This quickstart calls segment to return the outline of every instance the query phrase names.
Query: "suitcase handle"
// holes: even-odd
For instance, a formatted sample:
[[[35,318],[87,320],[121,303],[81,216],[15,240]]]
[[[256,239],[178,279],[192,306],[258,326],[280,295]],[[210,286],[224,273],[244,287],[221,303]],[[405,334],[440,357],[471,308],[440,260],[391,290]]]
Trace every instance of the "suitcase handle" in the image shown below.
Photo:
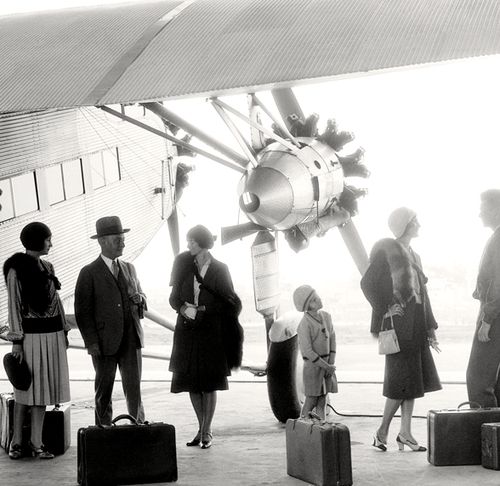
[[[116,421],[117,422],[120,420],[126,419],[133,423],[135,425],[140,425],[136,419],[132,416],[128,414],[121,414],[113,419],[111,423],[112,425],[116,425]]]
[[[470,409],[475,408],[482,408],[480,404],[476,402],[472,401],[467,401],[459,404],[457,408],[458,410],[463,406],[468,404]]]

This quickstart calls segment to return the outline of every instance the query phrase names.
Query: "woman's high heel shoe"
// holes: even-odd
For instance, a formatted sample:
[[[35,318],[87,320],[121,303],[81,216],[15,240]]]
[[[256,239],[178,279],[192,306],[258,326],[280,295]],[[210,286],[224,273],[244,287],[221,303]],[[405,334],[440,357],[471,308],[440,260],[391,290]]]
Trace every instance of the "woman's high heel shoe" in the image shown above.
[[[8,456],[9,454],[10,459],[16,460],[21,458],[22,456],[22,449],[20,444],[17,444],[11,443],[9,449]]]
[[[200,446],[203,449],[207,449],[211,447],[213,437],[211,433],[205,433],[207,434],[203,434],[202,440]]]
[[[400,451],[403,451],[405,445],[407,446],[414,451],[423,452],[427,450],[425,447],[421,446],[417,443],[407,439],[399,434],[398,435],[396,439]]]
[[[49,452],[43,444],[41,444],[40,447],[35,447],[29,440],[29,445],[33,457],[37,457],[41,459],[52,459],[56,456],[50,452]]]
[[[383,442],[379,439],[378,434],[377,432],[376,432],[373,437],[373,443],[372,445],[377,448],[384,452],[387,451],[386,443]]]
[[[191,447],[195,446],[199,446],[201,441],[201,434],[199,430],[198,432],[194,438],[190,441],[186,443],[186,446]]]

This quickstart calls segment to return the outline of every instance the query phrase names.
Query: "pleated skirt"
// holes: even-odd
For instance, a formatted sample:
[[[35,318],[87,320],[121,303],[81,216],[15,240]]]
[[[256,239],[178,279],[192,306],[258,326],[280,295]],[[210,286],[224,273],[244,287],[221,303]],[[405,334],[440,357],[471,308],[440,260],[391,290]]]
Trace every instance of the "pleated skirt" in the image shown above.
[[[69,372],[64,331],[46,333],[26,333],[23,342],[24,357],[32,376],[32,384],[26,392],[14,388],[14,395],[15,401],[21,404],[33,406],[34,405],[44,406],[67,402],[70,400]]]

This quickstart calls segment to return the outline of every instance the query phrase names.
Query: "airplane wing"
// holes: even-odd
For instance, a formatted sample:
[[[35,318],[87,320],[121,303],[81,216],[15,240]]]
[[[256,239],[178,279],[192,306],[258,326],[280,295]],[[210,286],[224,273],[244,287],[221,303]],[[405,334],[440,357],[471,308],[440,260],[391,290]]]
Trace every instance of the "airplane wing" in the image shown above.
[[[354,74],[500,53],[500,2],[495,0],[299,0],[163,0],[4,16],[0,16],[0,113],[169,99],[198,96],[210,96],[290,86],[306,82],[317,82]]]

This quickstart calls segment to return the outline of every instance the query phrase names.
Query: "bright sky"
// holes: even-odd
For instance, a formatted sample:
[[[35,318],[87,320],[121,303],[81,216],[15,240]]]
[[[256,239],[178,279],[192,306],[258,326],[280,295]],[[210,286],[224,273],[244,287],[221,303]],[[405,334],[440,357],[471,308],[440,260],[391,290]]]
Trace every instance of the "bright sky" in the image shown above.
[[[479,193],[490,187],[500,187],[500,169],[498,145],[500,102],[498,91],[500,84],[500,61],[497,57],[470,60],[442,65],[360,77],[295,89],[305,113],[318,112],[323,125],[329,117],[335,117],[342,127],[355,133],[356,139],[350,147],[353,151],[360,145],[366,150],[365,161],[372,173],[370,180],[353,184],[369,188],[369,195],[360,202],[360,213],[355,220],[368,249],[377,239],[388,235],[386,222],[389,212],[396,207],[407,204],[416,210],[422,225],[421,236],[413,245],[421,255],[432,285],[438,287],[447,285],[442,275],[455,272],[464,279],[464,293],[470,296],[482,247],[489,234],[481,225],[478,217]],[[197,157],[197,169],[181,202],[184,229],[201,221],[216,232],[220,226],[239,223],[236,189],[238,176]],[[308,250],[295,256],[281,241],[281,265],[284,278],[290,287],[308,281],[320,281],[330,290],[332,281],[340,283],[345,279],[359,279],[337,233],[331,230],[324,238],[313,241]],[[212,134],[223,137],[229,145],[230,138],[209,106],[202,99],[171,103],[171,107],[191,121],[209,127]],[[7,5],[0,3],[0,13],[115,2],[65,0],[46,2],[18,0]],[[219,249],[222,258],[231,261],[249,260],[248,242],[236,243],[229,248]],[[244,98],[228,98],[229,103],[241,104]]]

